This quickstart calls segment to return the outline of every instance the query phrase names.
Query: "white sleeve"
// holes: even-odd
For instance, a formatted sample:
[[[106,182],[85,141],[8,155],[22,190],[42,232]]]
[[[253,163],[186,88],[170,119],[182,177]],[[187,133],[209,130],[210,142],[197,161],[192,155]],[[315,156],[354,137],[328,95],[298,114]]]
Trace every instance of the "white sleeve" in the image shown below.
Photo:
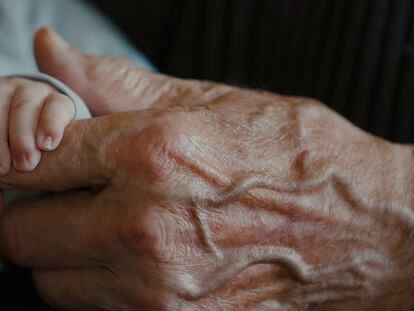
[[[4,77],[16,77],[29,79],[39,81],[45,82],[53,86],[59,91],[69,97],[73,102],[75,106],[75,119],[86,119],[91,118],[91,114],[84,101],[71,89],[67,85],[53,77],[46,74],[40,73],[33,74],[20,74],[8,75]]]

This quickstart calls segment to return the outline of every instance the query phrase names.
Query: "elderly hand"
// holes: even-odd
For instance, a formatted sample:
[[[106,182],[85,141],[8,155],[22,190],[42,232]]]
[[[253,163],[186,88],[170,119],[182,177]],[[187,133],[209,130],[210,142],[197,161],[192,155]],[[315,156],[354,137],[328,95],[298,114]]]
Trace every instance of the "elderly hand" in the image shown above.
[[[3,254],[17,264],[34,268],[34,281],[42,297],[55,308],[70,310],[349,310],[411,310],[413,303],[413,188],[414,182],[412,149],[406,146],[394,145],[364,133],[319,103],[308,99],[288,97],[195,81],[184,81],[131,69],[127,74],[139,76],[145,85],[126,94],[137,110],[74,123],[67,131],[61,145],[56,151],[46,154],[34,172],[25,174],[14,171],[0,179],[0,186],[53,191],[69,191],[15,203],[0,218],[0,247]],[[83,88],[89,92],[100,62],[106,63],[108,59],[90,60]],[[109,97],[100,114],[108,112],[116,97]]]

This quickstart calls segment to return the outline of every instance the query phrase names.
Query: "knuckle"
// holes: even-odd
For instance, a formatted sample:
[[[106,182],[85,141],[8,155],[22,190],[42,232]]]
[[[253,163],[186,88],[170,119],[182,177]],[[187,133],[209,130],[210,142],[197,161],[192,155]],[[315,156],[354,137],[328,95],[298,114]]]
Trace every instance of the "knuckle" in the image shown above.
[[[130,217],[117,227],[116,235],[123,245],[125,245],[128,249],[137,254],[144,254],[157,259],[160,255],[161,245],[163,245],[164,235],[162,228],[162,218],[156,213],[148,213],[145,215],[137,215]]]
[[[193,111],[184,111],[176,109],[165,112],[156,112],[160,115],[151,115],[150,123],[144,127],[133,131],[127,131],[105,146],[107,162],[113,169],[125,171],[125,176],[133,178],[138,182],[144,182],[146,193],[160,194],[164,196],[187,195],[188,192],[197,191],[195,184],[188,182],[193,180],[198,182],[202,179],[207,177],[207,173],[203,169],[197,157],[203,146],[201,144],[205,139],[194,130],[195,122],[199,122],[199,118],[194,120]],[[176,192],[178,184],[183,187],[181,193]]]
[[[159,182],[171,178],[171,175],[181,169],[191,169],[191,149],[188,148],[188,142],[191,142],[194,134],[189,125],[189,121],[192,117],[190,112],[178,111],[169,113],[168,117],[161,117],[158,122],[143,130],[142,135],[143,140],[141,153],[144,163],[153,177],[157,177]]]
[[[130,174],[139,173],[136,177],[146,181],[149,186],[148,190],[153,191],[157,191],[154,185],[161,189],[169,188],[172,184],[180,171],[184,170],[188,171],[193,170],[191,149],[187,147],[187,142],[192,139],[192,132],[188,122],[189,115],[186,112],[170,110],[166,112],[154,112],[150,117],[150,123],[144,127],[133,130],[128,130],[120,135],[106,146],[106,156],[110,165],[116,165],[116,169],[120,169],[119,165]]]
[[[166,130],[166,126],[157,124],[149,127],[143,130],[141,134],[143,140],[145,140],[141,145],[141,159],[148,170],[150,176],[156,179],[163,179],[167,176],[172,164],[171,158],[172,152],[172,146],[170,138]]]
[[[123,162],[128,170],[135,171],[140,171],[141,176],[145,177],[154,183],[162,182],[168,179],[174,170],[175,165],[174,156],[176,148],[175,144],[177,139],[175,131],[176,125],[168,123],[156,122],[147,126],[137,134],[134,133],[125,137],[118,141],[119,145],[130,150],[124,154],[131,153],[131,149],[135,149],[133,151],[136,156],[132,158],[127,156]],[[110,150],[119,150],[119,148],[110,148]],[[115,156],[119,156],[119,152]]]
[[[22,97],[16,97],[18,98],[14,99],[13,103],[12,103],[10,111],[13,112],[20,110],[23,110],[34,105],[34,102],[28,98]]]

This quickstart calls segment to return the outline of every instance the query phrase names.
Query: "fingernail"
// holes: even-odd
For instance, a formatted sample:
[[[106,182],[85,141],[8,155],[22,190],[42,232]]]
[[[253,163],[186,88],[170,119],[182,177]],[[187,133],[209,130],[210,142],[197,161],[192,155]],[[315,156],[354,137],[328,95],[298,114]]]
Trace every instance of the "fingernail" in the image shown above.
[[[28,153],[13,157],[13,164],[16,169],[17,170],[26,171],[30,171],[34,169],[37,165],[40,160],[40,156],[35,155],[37,154],[35,153]],[[40,151],[39,154],[40,155]]]
[[[42,136],[44,137],[40,138],[40,142],[41,147],[47,150],[52,150],[54,146],[53,138],[50,136],[45,136],[47,137]]]
[[[26,165],[27,167],[27,156],[25,154],[21,154],[23,155],[13,156],[13,166],[18,170],[23,169]]]

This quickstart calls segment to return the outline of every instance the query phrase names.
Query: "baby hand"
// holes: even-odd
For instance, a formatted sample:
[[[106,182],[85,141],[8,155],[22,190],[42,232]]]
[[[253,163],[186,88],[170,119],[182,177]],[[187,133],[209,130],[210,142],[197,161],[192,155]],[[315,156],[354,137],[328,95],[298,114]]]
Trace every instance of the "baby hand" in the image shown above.
[[[73,118],[75,113],[75,108],[73,103],[70,98],[56,90],[54,87],[46,83],[22,78],[13,78],[0,78],[0,175],[7,174],[12,164],[16,170],[23,171],[31,171],[37,166],[41,158],[41,151],[48,151],[56,149],[59,145],[62,139],[65,128]]]

